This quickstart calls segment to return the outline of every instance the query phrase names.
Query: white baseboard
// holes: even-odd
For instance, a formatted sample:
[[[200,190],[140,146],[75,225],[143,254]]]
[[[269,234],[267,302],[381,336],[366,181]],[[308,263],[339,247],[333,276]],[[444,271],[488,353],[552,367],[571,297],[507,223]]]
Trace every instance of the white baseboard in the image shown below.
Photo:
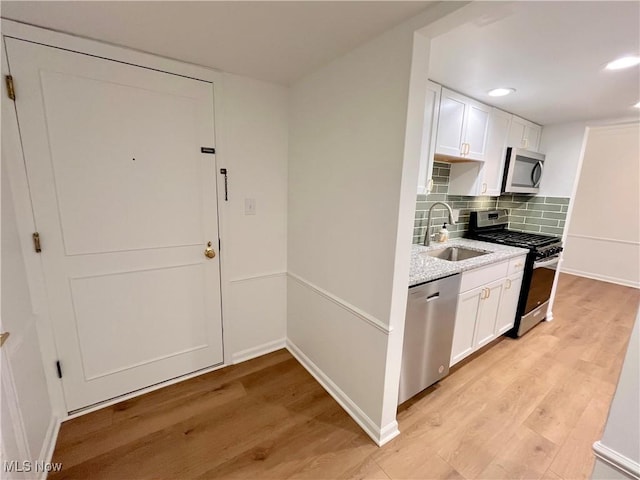
[[[286,346],[289,351],[301,364],[357,423],[373,440],[378,446],[382,446],[399,434],[398,425],[396,420],[381,428],[362,411],[328,376],[295,345],[291,340],[287,339]]]
[[[561,269],[561,273],[565,273],[583,277],[615,284],[636,288],[640,288],[640,283],[625,279],[624,279],[602,275],[590,272],[586,272],[563,267]]]
[[[55,416],[52,416],[47,431],[39,457],[38,461],[46,464],[51,462],[55,448],[61,424],[61,420]],[[41,473],[39,478],[46,479],[47,475],[47,471]]]
[[[640,479],[640,464],[636,461],[628,458],[598,441],[593,444],[593,451],[598,460],[600,460],[622,473],[630,479]]]
[[[273,352],[277,350],[285,348],[286,344],[286,340],[283,338],[278,340],[270,342],[237,352],[232,354],[232,364],[236,364]]]
[[[387,443],[400,434],[397,421],[395,420],[388,424],[380,430],[380,440],[376,442],[380,447]]]

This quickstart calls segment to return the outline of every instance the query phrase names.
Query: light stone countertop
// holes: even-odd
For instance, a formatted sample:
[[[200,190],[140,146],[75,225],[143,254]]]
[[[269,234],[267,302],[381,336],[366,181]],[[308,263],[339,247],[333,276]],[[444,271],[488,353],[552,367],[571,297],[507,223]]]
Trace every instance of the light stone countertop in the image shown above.
[[[455,238],[443,243],[433,242],[429,247],[413,244],[412,249],[409,282],[409,287],[446,277],[451,275],[502,261],[529,253],[526,249],[462,238]],[[457,246],[473,250],[483,250],[491,253],[460,261],[453,262],[429,256],[424,252]]]

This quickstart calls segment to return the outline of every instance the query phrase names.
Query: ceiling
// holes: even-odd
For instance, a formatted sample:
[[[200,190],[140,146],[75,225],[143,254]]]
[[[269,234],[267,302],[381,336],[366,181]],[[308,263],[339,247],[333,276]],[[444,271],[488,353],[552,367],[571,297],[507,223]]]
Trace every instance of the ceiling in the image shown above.
[[[474,11],[485,9],[489,13],[474,13],[471,21],[454,23],[457,27],[433,39],[429,77],[455,90],[543,125],[573,121],[636,117],[640,111],[631,107],[640,100],[640,67],[614,72],[603,71],[604,64],[624,54],[640,54],[640,1],[521,1],[517,2],[473,2]],[[63,2],[1,1],[0,13],[3,17],[263,80],[288,85],[324,64],[422,11],[435,2],[399,1],[172,1],[73,1]],[[486,91],[499,86],[516,88],[516,94],[501,98],[489,97]]]
[[[246,2],[242,1],[74,1],[60,2],[2,1],[0,7],[2,17],[102,41],[254,78],[286,85],[317,69],[324,64],[422,11],[434,2],[416,1],[375,1],[371,2],[333,1]]]
[[[520,115],[543,125],[582,120],[611,119],[637,117],[640,111],[632,106],[640,101],[640,67],[617,71],[603,71],[605,64],[621,56],[631,54],[640,55],[640,1],[618,2],[606,1],[584,2],[563,1],[547,2],[504,2],[490,15],[462,25],[433,39],[430,61],[430,78],[451,88],[481,101]],[[505,97],[489,97],[486,92],[495,87],[510,87],[516,89],[516,93]]]

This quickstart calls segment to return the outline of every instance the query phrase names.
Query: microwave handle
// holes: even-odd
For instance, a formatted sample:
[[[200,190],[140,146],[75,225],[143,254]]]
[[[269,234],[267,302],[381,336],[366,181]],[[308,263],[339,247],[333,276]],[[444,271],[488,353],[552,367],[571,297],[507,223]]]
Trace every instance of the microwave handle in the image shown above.
[[[531,177],[532,183],[533,181],[533,186],[534,188],[538,188],[540,183],[543,171],[543,163],[542,161],[538,161],[532,170]],[[536,170],[538,170],[539,168],[539,173],[536,179]]]

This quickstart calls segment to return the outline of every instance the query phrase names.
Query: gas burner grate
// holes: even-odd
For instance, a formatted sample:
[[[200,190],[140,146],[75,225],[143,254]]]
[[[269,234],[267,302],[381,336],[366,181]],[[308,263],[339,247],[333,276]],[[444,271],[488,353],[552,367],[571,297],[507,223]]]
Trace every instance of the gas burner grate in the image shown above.
[[[513,246],[528,248],[532,248],[539,247],[557,242],[558,238],[550,236],[529,233],[506,230],[500,230],[502,231],[476,233],[474,237],[478,239]]]

